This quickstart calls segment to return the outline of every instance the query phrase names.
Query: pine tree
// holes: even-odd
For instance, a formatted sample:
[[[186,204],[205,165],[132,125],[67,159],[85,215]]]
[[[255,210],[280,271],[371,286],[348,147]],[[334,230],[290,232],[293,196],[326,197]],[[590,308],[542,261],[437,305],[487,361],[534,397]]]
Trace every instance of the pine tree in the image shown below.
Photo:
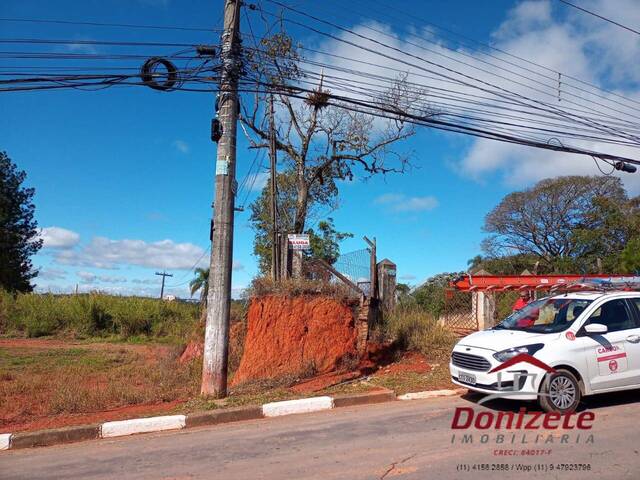
[[[38,252],[42,244],[34,217],[35,207],[32,201],[35,189],[22,186],[26,176],[25,172],[18,169],[5,152],[0,152],[0,287],[12,292],[29,292],[33,290],[30,280],[38,274],[33,268],[30,257]]]

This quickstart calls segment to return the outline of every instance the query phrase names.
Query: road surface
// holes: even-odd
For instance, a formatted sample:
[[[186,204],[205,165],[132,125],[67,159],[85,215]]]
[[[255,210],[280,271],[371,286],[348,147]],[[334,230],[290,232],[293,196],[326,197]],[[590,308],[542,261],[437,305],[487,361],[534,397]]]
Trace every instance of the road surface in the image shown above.
[[[463,398],[456,397],[390,403],[337,409],[313,414],[297,415],[178,431],[102,440],[37,449],[0,452],[0,479],[161,479],[165,480],[210,479],[443,479],[523,478],[640,479],[640,391],[633,391],[606,398],[595,398],[587,403],[588,410],[594,412],[593,443],[584,444],[586,433],[576,444],[576,431],[570,432],[571,444],[559,444],[562,432],[555,431],[552,444],[545,444],[546,430],[541,443],[534,444],[536,433],[529,435],[528,444],[522,444],[520,431],[512,444],[496,444],[494,431],[467,430],[473,435],[473,443],[461,444],[458,439],[453,443],[451,425],[455,407],[474,407],[478,412],[486,410],[476,405],[477,397]],[[521,452],[525,450],[541,450],[550,454],[536,456],[495,456],[499,449]],[[509,402],[490,403],[490,411],[516,411],[520,404]],[[481,443],[481,435],[489,432],[491,439],[486,443]],[[541,468],[554,468],[553,472],[534,471],[536,464]],[[482,468],[507,468],[507,471],[487,471]],[[556,468],[578,468],[591,470],[560,470]]]

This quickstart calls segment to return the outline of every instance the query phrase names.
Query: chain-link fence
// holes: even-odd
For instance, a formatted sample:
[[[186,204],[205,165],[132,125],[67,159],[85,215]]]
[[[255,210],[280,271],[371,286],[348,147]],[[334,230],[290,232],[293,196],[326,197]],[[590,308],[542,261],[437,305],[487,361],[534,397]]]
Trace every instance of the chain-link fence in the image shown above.
[[[441,324],[456,332],[463,333],[478,330],[481,326],[480,322],[482,318],[484,328],[488,328],[502,321],[513,312],[513,307],[520,294],[516,291],[484,291],[482,298],[477,292],[446,289],[444,293],[444,309],[439,318]]]
[[[460,291],[453,289],[444,289],[444,307],[443,312],[440,316],[439,320],[441,324],[455,331],[462,330],[478,330],[477,316],[476,312],[477,308],[470,292]]]
[[[360,288],[366,296],[370,296],[371,282],[371,253],[367,248],[363,249],[341,254],[333,265],[335,269],[350,280]]]

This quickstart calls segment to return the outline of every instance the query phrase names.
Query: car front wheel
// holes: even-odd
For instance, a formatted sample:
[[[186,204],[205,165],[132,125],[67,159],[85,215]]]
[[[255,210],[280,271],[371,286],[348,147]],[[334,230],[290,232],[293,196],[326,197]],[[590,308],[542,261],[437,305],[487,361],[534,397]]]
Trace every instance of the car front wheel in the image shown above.
[[[579,383],[574,374],[566,370],[559,369],[554,373],[546,376],[544,380],[540,391],[539,402],[544,411],[549,412],[558,412],[562,414],[574,412],[577,407],[581,398]]]

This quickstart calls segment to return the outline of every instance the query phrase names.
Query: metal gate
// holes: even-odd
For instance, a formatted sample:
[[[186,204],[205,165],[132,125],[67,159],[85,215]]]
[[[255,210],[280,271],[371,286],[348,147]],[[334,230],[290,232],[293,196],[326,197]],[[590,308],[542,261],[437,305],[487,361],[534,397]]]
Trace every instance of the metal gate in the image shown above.
[[[445,289],[444,294],[444,308],[443,313],[439,319],[441,324],[457,332],[474,331],[478,329],[477,314],[477,307],[470,292],[460,291],[453,289]]]

